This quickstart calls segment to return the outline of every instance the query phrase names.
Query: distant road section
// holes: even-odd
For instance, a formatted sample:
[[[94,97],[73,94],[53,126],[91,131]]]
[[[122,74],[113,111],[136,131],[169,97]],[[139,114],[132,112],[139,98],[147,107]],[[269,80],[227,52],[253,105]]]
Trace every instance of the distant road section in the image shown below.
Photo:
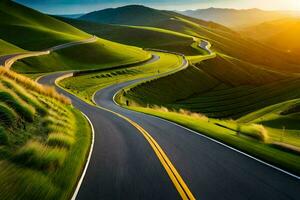
[[[52,47],[48,49],[41,51],[28,52],[15,54],[9,55],[7,55],[0,57],[0,66],[4,66],[5,68],[10,69],[13,64],[18,60],[30,57],[34,57],[44,55],[50,54],[51,52],[66,48],[73,46],[90,43],[96,42],[98,38],[95,36],[92,37],[84,40],[76,41]]]

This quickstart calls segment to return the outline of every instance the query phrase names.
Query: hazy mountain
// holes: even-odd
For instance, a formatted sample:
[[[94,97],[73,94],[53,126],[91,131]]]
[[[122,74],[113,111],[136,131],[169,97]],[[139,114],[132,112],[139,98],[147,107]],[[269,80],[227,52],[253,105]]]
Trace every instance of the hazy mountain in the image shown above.
[[[75,19],[80,17],[84,15],[84,13],[80,13],[82,14],[76,14],[62,15],[56,15],[56,16],[68,18]]]
[[[274,47],[284,51],[300,54],[300,18],[284,18],[286,19],[277,20],[263,23],[243,29],[242,32],[247,36],[263,42]]]
[[[268,21],[270,21],[285,18],[289,16],[296,15],[300,15],[300,13],[289,11],[266,11],[258,9],[251,9],[241,10],[233,9],[213,8],[209,8],[207,9],[189,10],[179,13],[189,16],[209,21],[213,21],[224,25],[230,27],[234,27],[234,28],[254,25]]]

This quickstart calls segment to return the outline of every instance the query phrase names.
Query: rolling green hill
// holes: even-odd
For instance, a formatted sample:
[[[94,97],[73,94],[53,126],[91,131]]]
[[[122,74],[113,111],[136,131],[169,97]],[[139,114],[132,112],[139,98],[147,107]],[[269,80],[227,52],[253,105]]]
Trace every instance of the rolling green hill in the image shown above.
[[[242,30],[242,33],[252,38],[263,42],[268,45],[278,49],[289,53],[300,54],[300,37],[299,39],[300,31],[300,18],[285,18],[278,20],[264,23],[246,28]]]
[[[55,18],[41,13],[13,2],[4,0],[0,2],[0,45],[0,55],[5,55],[13,53],[21,53],[25,50],[34,50],[39,51],[58,45],[73,41],[77,41],[93,37],[91,35]],[[13,65],[13,69],[19,72],[25,73],[32,72],[47,72],[63,70],[76,69],[106,68],[110,66],[139,62],[150,58],[150,54],[139,48],[123,45],[99,38],[98,42],[71,47],[57,51],[45,56],[29,58],[22,60]]]
[[[192,48],[191,45],[194,42],[192,36],[185,34],[180,33],[173,31],[167,31],[169,30],[142,26],[133,26],[119,25],[103,24],[99,23],[80,20],[63,18],[58,18],[72,25],[93,35],[112,41],[118,42],[124,44],[136,46],[144,48],[153,48],[167,50],[186,54],[187,55],[197,55],[200,53],[205,53],[198,49]]]
[[[248,62],[274,70],[296,72],[300,72],[299,61],[295,56],[281,52],[248,38],[221,25],[189,17],[170,11],[162,11],[144,7],[142,6],[127,6],[125,7],[118,8],[108,12],[107,10],[97,11],[83,16],[79,19],[102,23],[110,23],[128,25],[133,25],[148,26],[177,32],[205,39],[211,42],[212,46],[212,49],[219,52],[246,62]],[[126,21],[121,18],[116,18],[117,15],[125,16]],[[147,18],[147,15],[157,16],[152,18]],[[134,15],[130,14],[132,9],[135,10]],[[105,20],[100,19],[105,14]],[[147,10],[146,14],[142,11]],[[138,23],[134,20],[139,19]]]
[[[84,15],[78,18],[80,19],[88,21],[97,22],[107,24],[117,24],[140,25],[151,25],[160,21],[169,20],[173,16],[165,12],[139,5],[128,5],[130,6],[126,6],[113,9],[111,8],[93,12]]]
[[[48,48],[59,44],[91,37],[84,32],[77,29],[67,24],[56,19],[31,9],[8,0],[4,0],[0,2],[0,38],[4,40],[21,48],[28,50],[40,50]]]
[[[26,51],[22,49],[5,41],[0,39],[0,56],[6,55],[10,54],[19,53],[25,52]]]
[[[108,68],[120,65],[134,63],[142,61],[150,58],[151,56],[149,53],[139,48],[128,46],[113,42],[102,39],[98,39],[98,41],[94,43],[80,45],[56,51],[48,55],[36,57],[28,58],[19,61],[13,65],[13,69],[21,73],[28,73],[49,72],[65,70],[84,69],[89,69]]]

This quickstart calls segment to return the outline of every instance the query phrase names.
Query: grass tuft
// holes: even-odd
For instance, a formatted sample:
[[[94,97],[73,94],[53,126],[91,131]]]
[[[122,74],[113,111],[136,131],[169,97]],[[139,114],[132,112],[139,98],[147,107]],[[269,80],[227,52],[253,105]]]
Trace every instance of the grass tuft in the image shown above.
[[[68,149],[72,146],[74,142],[74,138],[71,137],[62,133],[51,133],[48,138],[47,140],[47,144],[50,146],[59,147],[69,148]]]
[[[13,92],[7,89],[0,86],[1,89],[0,94],[0,101],[4,102],[11,107],[22,117],[26,120],[29,121],[33,121],[33,120],[35,113],[35,109],[20,98]]]
[[[264,127],[263,125],[256,124],[252,124],[250,125],[246,125],[240,126],[240,130],[236,130],[242,134],[246,135],[250,137],[254,138],[263,142],[267,142],[269,138],[268,132]]]
[[[30,141],[32,142],[29,142],[19,150],[16,154],[13,159],[15,162],[28,167],[41,170],[46,170],[50,171],[55,170],[63,164],[67,154],[66,150],[59,148],[52,148],[35,141]]]

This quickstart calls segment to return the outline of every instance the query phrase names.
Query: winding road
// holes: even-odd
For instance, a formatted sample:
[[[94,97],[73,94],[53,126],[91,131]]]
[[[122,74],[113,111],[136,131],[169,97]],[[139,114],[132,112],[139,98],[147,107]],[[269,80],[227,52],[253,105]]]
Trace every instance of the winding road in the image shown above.
[[[159,118],[125,109],[115,104],[113,97],[122,88],[149,78],[144,78],[113,85],[95,93],[94,102],[99,106],[93,106],[86,103],[58,87],[57,90],[70,98],[74,106],[86,114],[93,124],[95,131],[95,139],[93,152],[88,168],[76,199],[197,199],[212,200],[221,199],[240,200],[259,199],[268,200],[299,199],[300,193],[300,183],[299,178],[291,176],[254,159],[244,154],[219,143],[191,130]],[[162,150],[188,189],[180,193],[181,182],[176,182],[159,156],[143,132],[149,134]],[[43,84],[54,85],[56,79],[67,73],[57,73],[40,78],[39,82]],[[179,69],[186,67],[185,58]],[[190,191],[193,195],[186,195]]]
[[[114,95],[123,88],[148,79],[157,78],[154,76],[135,80],[113,85],[95,93],[94,102],[99,106],[91,106],[77,97],[56,86],[55,81],[71,72],[60,72],[39,78],[39,83],[55,86],[59,92],[69,97],[75,107],[85,113],[92,123],[94,130],[94,146],[85,176],[75,197],[77,199],[191,199],[215,200],[220,199],[236,200],[257,199],[269,200],[299,199],[300,193],[300,184],[299,177],[294,177],[259,161],[207,137],[171,122],[152,116],[128,110],[118,106],[113,100]],[[93,42],[98,39],[94,37],[87,40],[57,46],[39,53],[46,53],[63,48],[88,42]],[[29,57],[23,53],[1,57],[0,59],[4,64],[11,61],[10,65],[22,56]],[[187,60],[183,59],[182,65],[170,72],[158,75],[162,76],[183,69],[188,66]],[[209,42],[203,41],[198,45],[212,54]],[[159,57],[154,55],[151,59],[141,65],[143,65],[158,61]]]

